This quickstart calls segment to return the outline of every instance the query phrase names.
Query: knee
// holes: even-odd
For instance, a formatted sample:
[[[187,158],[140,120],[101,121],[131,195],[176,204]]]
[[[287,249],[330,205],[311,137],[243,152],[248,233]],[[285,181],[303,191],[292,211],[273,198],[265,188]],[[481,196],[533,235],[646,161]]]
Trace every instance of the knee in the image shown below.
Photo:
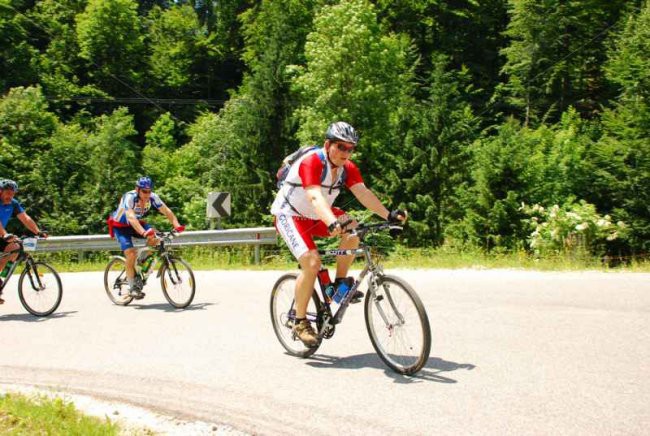
[[[312,275],[316,275],[320,269],[321,265],[321,260],[317,253],[309,252],[302,257],[300,262],[302,270],[306,273]]]

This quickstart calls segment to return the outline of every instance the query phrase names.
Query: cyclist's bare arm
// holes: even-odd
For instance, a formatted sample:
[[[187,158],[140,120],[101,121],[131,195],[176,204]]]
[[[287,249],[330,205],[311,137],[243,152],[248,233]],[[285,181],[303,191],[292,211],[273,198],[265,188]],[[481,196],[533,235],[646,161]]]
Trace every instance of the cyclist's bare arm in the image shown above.
[[[387,219],[390,212],[381,202],[377,197],[370,189],[366,187],[364,183],[358,183],[349,188],[352,193],[362,205],[384,219]]]
[[[142,235],[145,233],[145,229],[143,227],[140,223],[133,209],[127,209],[126,212],[127,219],[129,223],[138,234]]]
[[[26,228],[32,232],[37,235],[41,232],[38,226],[35,222],[27,213],[23,212],[19,214],[18,213],[17,217],[23,224]]]
[[[313,185],[305,188],[306,193],[318,216],[328,227],[331,223],[338,221],[332,211],[330,206],[324,197],[322,193],[320,185]],[[332,234],[336,234],[341,230],[339,229]]]
[[[3,238],[8,234],[0,222],[0,238]]]
[[[165,205],[163,205],[163,206],[159,208],[159,212],[164,215],[166,216],[166,217],[170,222],[174,228],[176,228],[180,227],[180,223],[178,222],[177,218],[173,212]]]

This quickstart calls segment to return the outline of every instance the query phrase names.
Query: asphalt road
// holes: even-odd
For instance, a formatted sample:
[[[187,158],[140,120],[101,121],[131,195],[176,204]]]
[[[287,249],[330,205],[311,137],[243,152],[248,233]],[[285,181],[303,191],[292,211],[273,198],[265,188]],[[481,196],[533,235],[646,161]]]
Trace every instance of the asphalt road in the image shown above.
[[[14,282],[5,293],[6,304],[0,307],[0,382],[50,387],[135,404],[180,417],[227,423],[240,430],[258,434],[302,433],[319,434],[648,434],[650,427],[650,273],[547,273],[497,270],[390,271],[410,282],[423,299],[431,321],[433,341],[429,362],[415,378],[392,373],[376,355],[366,333],[361,304],[351,307],[333,339],[326,341],[311,359],[298,359],[285,354],[273,332],[269,315],[269,292],[281,272],[218,271],[197,272],[197,294],[193,305],[185,311],[173,310],[165,301],[157,283],[148,285],[146,299],[125,308],[112,305],[104,293],[101,273],[63,273],[64,299],[56,314],[44,319],[32,318],[19,303]]]

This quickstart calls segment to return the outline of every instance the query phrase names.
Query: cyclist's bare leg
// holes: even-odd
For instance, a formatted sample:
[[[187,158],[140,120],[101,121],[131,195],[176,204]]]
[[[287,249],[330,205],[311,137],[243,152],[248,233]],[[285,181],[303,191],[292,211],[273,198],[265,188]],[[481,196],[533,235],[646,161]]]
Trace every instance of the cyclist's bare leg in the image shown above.
[[[2,271],[9,260],[15,261],[18,255],[18,253],[9,256],[5,256],[1,258],[0,259],[0,271]],[[5,247],[4,252],[8,252],[10,251],[18,248],[18,244],[12,243],[10,243]],[[2,294],[0,290],[0,292],[0,304],[4,304],[4,298],[3,300],[1,296]],[[0,284],[1,282],[2,278],[1,280],[0,278]]]
[[[124,249],[124,253],[126,261],[125,266],[127,279],[133,280],[135,276],[135,266],[137,254],[137,248],[129,248],[125,250]]]
[[[18,258],[18,253],[16,253],[10,256],[5,256],[1,258],[0,259],[0,271],[4,268],[6,264],[9,260],[14,261]],[[12,243],[10,243],[5,247],[4,252],[8,252],[12,250],[14,250],[18,248],[18,244]]]
[[[336,271],[336,278],[340,278],[347,277],[348,272],[353,261],[354,261],[355,255],[348,255],[344,256],[337,256],[336,261],[337,266]],[[346,234],[341,235],[341,242],[339,246],[340,249],[354,249],[358,248],[360,242],[358,237],[354,235]]]
[[[295,299],[296,318],[305,318],[306,314],[306,310],[313,291],[316,278],[321,265],[321,261],[319,256],[317,250],[310,250],[302,255],[299,260],[301,271],[296,280]]]

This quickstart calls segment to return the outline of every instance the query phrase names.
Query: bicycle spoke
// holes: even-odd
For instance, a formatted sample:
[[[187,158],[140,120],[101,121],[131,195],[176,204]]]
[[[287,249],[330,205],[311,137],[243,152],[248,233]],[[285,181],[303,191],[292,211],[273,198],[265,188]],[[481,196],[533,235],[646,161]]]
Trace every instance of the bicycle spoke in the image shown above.
[[[426,314],[417,297],[412,290],[407,289],[407,285],[396,279],[385,279],[381,286],[377,288],[375,297],[370,296],[366,304],[366,320],[369,333],[374,346],[378,353],[387,364],[399,372],[406,373],[412,373],[420,369],[428,356],[430,345],[430,335]]]

